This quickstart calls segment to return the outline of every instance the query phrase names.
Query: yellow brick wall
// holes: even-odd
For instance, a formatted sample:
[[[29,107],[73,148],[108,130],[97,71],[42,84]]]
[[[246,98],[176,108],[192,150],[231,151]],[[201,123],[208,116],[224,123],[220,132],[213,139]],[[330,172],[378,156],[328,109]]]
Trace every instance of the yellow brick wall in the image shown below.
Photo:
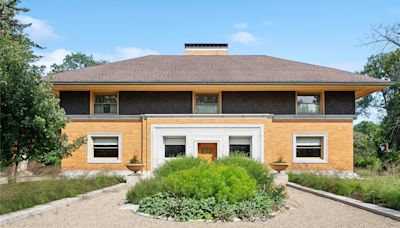
[[[265,129],[265,162],[268,163],[272,162],[282,156],[283,159],[291,164],[289,167],[290,170],[353,170],[353,126],[351,121],[334,121],[325,122],[321,121],[309,122],[293,122],[289,121],[275,122]],[[292,164],[293,158],[293,133],[328,133],[328,164]]]
[[[87,163],[87,144],[81,146],[79,149],[72,153],[72,156],[62,160],[61,166],[63,170],[127,170],[124,164],[129,162],[133,155],[137,155],[138,159],[141,159],[142,142],[141,139],[142,132],[141,130],[142,126],[140,121],[109,122],[105,121],[98,121],[94,122],[70,122],[65,129],[66,134],[68,135],[70,140],[76,139],[81,136],[87,136],[89,132],[94,133],[122,133],[122,164],[91,164]]]
[[[70,122],[65,130],[71,138],[75,138],[81,135],[87,135],[88,132],[122,132],[122,155],[123,160],[122,164],[86,164],[87,148],[86,144],[73,153],[72,157],[67,158],[62,161],[62,168],[65,170],[69,169],[84,170],[93,170],[106,169],[125,170],[125,165],[134,153],[140,158],[143,150],[143,161],[146,165],[147,170],[151,170],[151,125],[156,124],[264,124],[264,155],[265,163],[267,164],[277,159],[281,156],[286,161],[290,163],[289,169],[294,170],[353,170],[353,139],[352,122],[340,120],[334,121],[273,121],[269,119],[254,118],[242,119],[227,118],[219,119],[170,119],[150,118],[146,120],[133,122],[104,122],[100,121],[92,122]],[[292,164],[293,144],[292,139],[294,133],[328,133],[328,164]]]

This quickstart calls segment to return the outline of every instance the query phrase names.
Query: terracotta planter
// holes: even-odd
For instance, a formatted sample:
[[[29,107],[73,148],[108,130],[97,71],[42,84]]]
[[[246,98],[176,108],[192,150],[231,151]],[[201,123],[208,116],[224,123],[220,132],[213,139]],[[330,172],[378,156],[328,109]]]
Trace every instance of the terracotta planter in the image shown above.
[[[277,163],[270,163],[271,168],[279,173],[287,168],[290,165],[287,163],[281,163],[275,162]]]
[[[135,173],[139,172],[137,171],[142,171],[144,167],[144,164],[137,164],[130,163],[126,164],[126,166],[127,168]]]

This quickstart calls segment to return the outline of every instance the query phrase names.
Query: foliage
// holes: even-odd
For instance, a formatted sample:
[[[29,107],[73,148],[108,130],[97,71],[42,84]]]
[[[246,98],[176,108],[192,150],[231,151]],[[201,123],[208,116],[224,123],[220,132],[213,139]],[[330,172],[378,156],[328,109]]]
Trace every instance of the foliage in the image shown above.
[[[158,193],[163,191],[163,188],[161,182],[161,178],[149,178],[151,179],[146,179],[142,180],[138,183],[131,189],[129,191],[127,195],[127,199],[130,203],[137,204],[139,203],[139,201],[146,197],[150,197]]]
[[[364,114],[368,115],[369,107],[374,107],[379,109],[382,113],[386,113],[381,124],[382,131],[382,135],[390,144],[390,145],[395,151],[400,150],[400,82],[400,49],[389,52],[371,56],[361,73],[373,77],[390,81],[395,83],[376,94],[369,95],[357,101],[357,114]]]
[[[92,56],[89,56],[79,52],[75,53],[72,53],[66,56],[64,59],[62,64],[52,64],[51,67],[51,73],[56,73],[80,69],[88,67],[102,64],[107,63],[107,62],[103,60],[99,60],[99,61],[94,60]]]
[[[268,172],[267,171],[263,164],[260,163],[252,159],[240,154],[233,154],[228,157],[225,157],[217,160],[216,163],[220,164],[229,165],[234,165],[239,166],[245,169],[250,176],[256,180],[258,185],[263,188],[267,189],[271,187],[273,183],[273,175]]]
[[[147,197],[141,201],[138,211],[156,216],[168,218],[173,218],[178,221],[199,220],[212,220],[233,221],[234,218],[240,218],[244,220],[255,220],[255,219],[268,217],[269,214],[277,209],[281,203],[281,198],[277,200],[273,199],[270,195],[264,192],[257,192],[254,197],[240,201],[236,203],[230,203],[224,200],[218,203],[214,197],[204,198],[199,199],[184,197],[179,197],[166,193],[159,193],[152,197]]]
[[[0,185],[0,214],[8,213],[41,204],[67,197],[73,197],[86,192],[120,183],[123,181],[121,177],[113,177],[100,175],[93,178],[60,179],[56,179],[48,180],[27,182],[7,184]]]
[[[154,171],[154,175],[157,177],[165,177],[177,171],[189,169],[207,163],[207,161],[199,158],[198,158],[180,156],[175,159],[170,160],[166,161],[163,165]]]
[[[204,164],[193,168],[185,170],[178,171],[164,178],[163,181],[166,191],[183,197],[191,197],[199,199],[203,198],[214,197],[219,202],[226,200],[232,203],[233,202],[253,196],[256,189],[256,181],[250,177],[246,170],[238,166],[232,166],[217,164]]]
[[[309,173],[303,173],[299,174],[289,174],[289,180],[296,183],[309,187],[325,191],[332,192],[332,193],[350,197],[361,200],[368,203],[371,203],[397,210],[400,210],[400,178],[393,176],[378,176],[366,178],[365,180],[353,179],[340,179],[336,177],[326,176]]]
[[[78,147],[85,142],[85,138],[79,138],[69,145],[67,137],[61,130],[65,127],[67,120],[64,110],[59,107],[59,100],[53,97],[52,91],[50,83],[42,80],[41,75],[44,70],[31,64],[38,59],[33,53],[33,48],[37,46],[23,33],[23,29],[29,26],[21,24],[15,19],[15,15],[20,11],[27,11],[17,7],[18,1],[2,1],[0,11],[7,12],[4,19],[1,23],[1,32],[4,36],[0,39],[0,75],[1,105],[0,120],[1,118],[1,143],[0,166],[5,167],[19,162],[26,159],[32,159],[49,164],[53,164],[59,159],[67,156]]]
[[[139,164],[140,162],[135,154],[130,160],[129,163],[134,164]]]

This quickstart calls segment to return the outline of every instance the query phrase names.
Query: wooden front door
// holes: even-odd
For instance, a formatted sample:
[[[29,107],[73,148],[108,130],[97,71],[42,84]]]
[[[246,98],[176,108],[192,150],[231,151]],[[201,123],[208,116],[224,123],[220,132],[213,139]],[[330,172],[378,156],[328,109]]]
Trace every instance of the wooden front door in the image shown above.
[[[198,157],[206,160],[210,162],[215,160],[217,157],[217,143],[198,143]]]

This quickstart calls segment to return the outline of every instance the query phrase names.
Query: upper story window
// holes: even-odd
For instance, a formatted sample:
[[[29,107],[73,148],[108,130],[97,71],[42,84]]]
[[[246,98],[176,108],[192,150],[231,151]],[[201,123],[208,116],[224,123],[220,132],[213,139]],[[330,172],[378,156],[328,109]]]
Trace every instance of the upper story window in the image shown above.
[[[217,94],[196,94],[195,105],[195,113],[198,114],[214,114],[219,112],[219,105],[218,101],[219,99],[219,95]]]
[[[321,109],[320,94],[298,94],[297,97],[297,114],[303,114],[307,115],[312,114],[321,114]]]
[[[97,114],[117,114],[117,97],[116,95],[112,95],[108,94],[106,95],[95,95],[94,108],[94,113]]]

